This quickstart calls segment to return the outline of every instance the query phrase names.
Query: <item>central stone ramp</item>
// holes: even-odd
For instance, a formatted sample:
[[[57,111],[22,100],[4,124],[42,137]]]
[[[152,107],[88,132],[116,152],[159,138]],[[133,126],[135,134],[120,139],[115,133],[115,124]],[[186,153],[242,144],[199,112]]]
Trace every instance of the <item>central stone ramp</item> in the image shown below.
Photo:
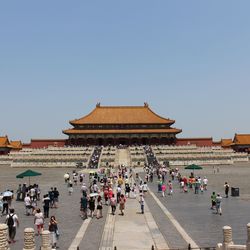
[[[118,165],[124,165],[128,167],[129,165],[130,167],[130,157],[128,149],[118,149],[117,151],[118,157],[117,161]]]
[[[115,222],[115,226],[113,243],[113,247],[118,247],[116,248],[120,250],[131,249],[151,249],[152,245],[154,245],[154,242],[146,221],[144,215],[139,214],[139,204],[137,199],[128,199],[125,205],[125,216],[116,215]]]
[[[116,214],[114,217],[109,210],[109,212],[107,217],[101,242],[100,247],[101,250],[112,250],[116,248],[118,250],[125,250],[129,249],[138,250],[150,250],[153,246],[157,249],[165,250],[169,248],[164,238],[158,228],[154,220],[152,215],[149,210],[146,201],[145,204],[145,213],[143,214],[140,213],[140,205],[137,198],[133,199],[128,198],[126,202],[125,207],[124,216],[120,215],[119,204],[117,207]],[[128,149],[118,149],[117,154],[118,158],[117,160],[117,164],[120,165],[130,166],[130,157]]]

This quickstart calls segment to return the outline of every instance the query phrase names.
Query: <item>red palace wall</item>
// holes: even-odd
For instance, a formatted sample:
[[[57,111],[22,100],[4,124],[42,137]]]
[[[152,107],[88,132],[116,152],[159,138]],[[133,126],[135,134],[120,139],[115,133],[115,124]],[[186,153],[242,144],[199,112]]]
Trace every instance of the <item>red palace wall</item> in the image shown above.
[[[212,147],[214,145],[212,137],[210,138],[177,138],[176,143],[177,146],[190,145],[195,145],[199,147]]]
[[[27,148],[48,148],[46,147],[51,146],[64,147],[65,143],[66,143],[66,139],[31,139],[31,142],[28,144],[24,144],[23,147],[25,148],[29,147]]]
[[[66,139],[31,139],[31,142],[29,143],[23,144],[23,148],[46,148],[49,146],[51,146],[64,147],[67,141]],[[176,144],[174,144],[178,146],[189,145],[196,145],[200,147],[211,147],[216,145],[213,141],[212,137],[210,138],[177,138],[176,140]]]

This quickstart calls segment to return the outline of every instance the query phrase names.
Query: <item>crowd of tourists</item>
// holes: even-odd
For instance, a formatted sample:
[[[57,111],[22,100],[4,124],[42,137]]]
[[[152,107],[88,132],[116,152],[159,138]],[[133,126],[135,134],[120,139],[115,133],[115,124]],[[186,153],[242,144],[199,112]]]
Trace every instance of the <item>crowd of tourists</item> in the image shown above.
[[[88,186],[86,183],[82,183],[81,187],[80,210],[80,214],[83,220],[87,219],[89,217],[95,217],[99,219],[103,217],[102,211],[104,206],[110,206],[111,214],[115,215],[118,208],[120,210],[119,215],[124,216],[125,212],[125,206],[127,199],[134,199],[138,197],[142,213],[144,213],[144,197],[148,189],[147,183],[142,181],[134,182],[133,177],[132,169],[122,165],[118,167],[117,172],[110,173],[109,175],[103,175],[102,178],[98,178],[98,174],[94,175],[90,181]]]
[[[22,202],[24,206],[24,214],[27,216],[33,216],[34,220],[33,219],[34,226],[36,230],[36,235],[39,236],[45,227],[49,230],[51,237],[51,241],[52,249],[57,249],[57,241],[59,236],[58,223],[54,215],[49,217],[49,213],[50,209],[54,208],[58,208],[59,196],[59,192],[56,187],[51,187],[49,191],[43,195],[43,198],[41,198],[41,191],[38,184],[28,185],[25,183],[18,185],[16,193],[16,202]],[[12,244],[16,242],[15,237],[17,228],[20,224],[18,215],[13,207],[13,201],[15,197],[14,191],[7,190],[3,194],[9,195],[2,198],[3,202],[3,206],[1,216],[6,215],[5,223],[7,224],[8,228],[9,244]],[[41,206],[43,207],[43,212],[40,207]],[[45,218],[49,218],[48,222]]]
[[[148,146],[145,149],[148,159],[149,164],[146,164],[144,168],[145,174],[145,182],[153,182],[154,176],[158,177],[157,178],[157,189],[158,193],[161,193],[162,197],[165,197],[166,193],[169,195],[173,195],[174,192],[173,183],[177,183],[179,187],[180,192],[186,193],[191,192],[195,194],[202,194],[208,190],[208,180],[206,176],[202,178],[199,176],[195,176],[193,171],[188,177],[181,174],[178,168],[172,169],[166,166],[167,164],[160,165],[156,160],[152,151],[151,152]],[[211,195],[211,209],[216,211],[216,214],[222,215],[222,200],[223,198],[220,193],[213,191]],[[228,198],[229,186],[228,182],[225,182],[224,186],[225,192],[225,198]],[[219,173],[219,168],[217,168],[217,173]]]
[[[148,164],[144,167],[145,175],[143,181],[137,173],[134,174],[132,168],[121,165],[118,167],[116,172],[94,172],[88,176],[81,172],[64,173],[65,190],[70,197],[73,193],[75,189],[80,190],[80,215],[82,219],[93,218],[99,219],[103,218],[103,206],[109,207],[112,215],[116,215],[119,209],[119,215],[124,216],[127,199],[138,199],[141,214],[144,214],[145,199],[148,191],[148,183],[154,184],[155,178],[157,182],[156,188],[163,198],[167,195],[173,196],[175,192],[201,194],[208,191],[208,180],[206,176],[195,176],[192,171],[188,177],[183,175],[178,168],[171,169],[167,164],[159,165],[150,148],[146,148],[146,153],[148,157]],[[50,210],[58,208],[60,194],[57,187],[52,187],[46,192],[41,192],[40,188],[38,184],[28,185],[25,183],[19,185],[16,192],[16,201],[24,203],[24,211],[26,216],[33,216],[33,222],[36,229],[36,235],[39,236],[45,228],[49,230],[51,237],[51,246],[56,250],[60,233],[57,220]],[[3,197],[3,203],[2,216],[6,215],[6,223],[9,229],[9,243],[15,243],[16,228],[19,226],[19,219],[12,205],[12,201],[14,197],[14,191],[12,196]],[[216,213],[222,215],[221,202],[222,204],[222,196],[214,191],[211,194],[211,209],[216,211]],[[228,197],[229,188],[229,184],[225,181],[225,197]],[[97,167],[93,163],[93,168]]]

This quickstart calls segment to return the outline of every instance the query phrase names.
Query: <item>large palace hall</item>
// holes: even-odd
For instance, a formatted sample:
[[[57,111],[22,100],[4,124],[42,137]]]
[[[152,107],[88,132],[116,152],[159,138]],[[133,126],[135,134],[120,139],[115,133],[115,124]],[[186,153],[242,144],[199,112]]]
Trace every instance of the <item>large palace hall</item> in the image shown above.
[[[162,117],[152,111],[147,103],[144,103],[144,106],[102,106],[99,102],[92,112],[82,118],[70,121],[70,124],[74,127],[69,129],[64,130],[63,133],[69,136],[67,143],[69,145],[116,145],[123,144],[121,145],[138,144],[174,144],[176,140],[176,134],[180,133],[183,130],[171,127],[176,121]]]

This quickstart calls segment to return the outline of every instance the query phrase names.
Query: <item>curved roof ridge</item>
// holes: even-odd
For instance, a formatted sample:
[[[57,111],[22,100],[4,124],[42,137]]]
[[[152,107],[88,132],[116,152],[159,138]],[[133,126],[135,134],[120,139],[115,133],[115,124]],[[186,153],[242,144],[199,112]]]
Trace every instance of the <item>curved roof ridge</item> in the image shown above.
[[[86,115],[79,119],[70,120],[69,123],[73,125],[74,123],[75,122],[88,117],[95,112],[97,108],[99,108],[97,105],[90,113]]]
[[[175,121],[168,118],[165,118],[157,114],[149,108],[148,104],[146,103],[142,106],[102,106],[98,103],[94,109],[88,114],[78,119],[71,120],[70,123],[71,125],[84,124],[167,124],[172,125]]]
[[[174,124],[175,122],[176,121],[168,118],[165,118],[161,116],[156,113],[148,106],[143,106],[146,108],[155,115],[160,118],[169,121],[167,122],[172,121]]]

